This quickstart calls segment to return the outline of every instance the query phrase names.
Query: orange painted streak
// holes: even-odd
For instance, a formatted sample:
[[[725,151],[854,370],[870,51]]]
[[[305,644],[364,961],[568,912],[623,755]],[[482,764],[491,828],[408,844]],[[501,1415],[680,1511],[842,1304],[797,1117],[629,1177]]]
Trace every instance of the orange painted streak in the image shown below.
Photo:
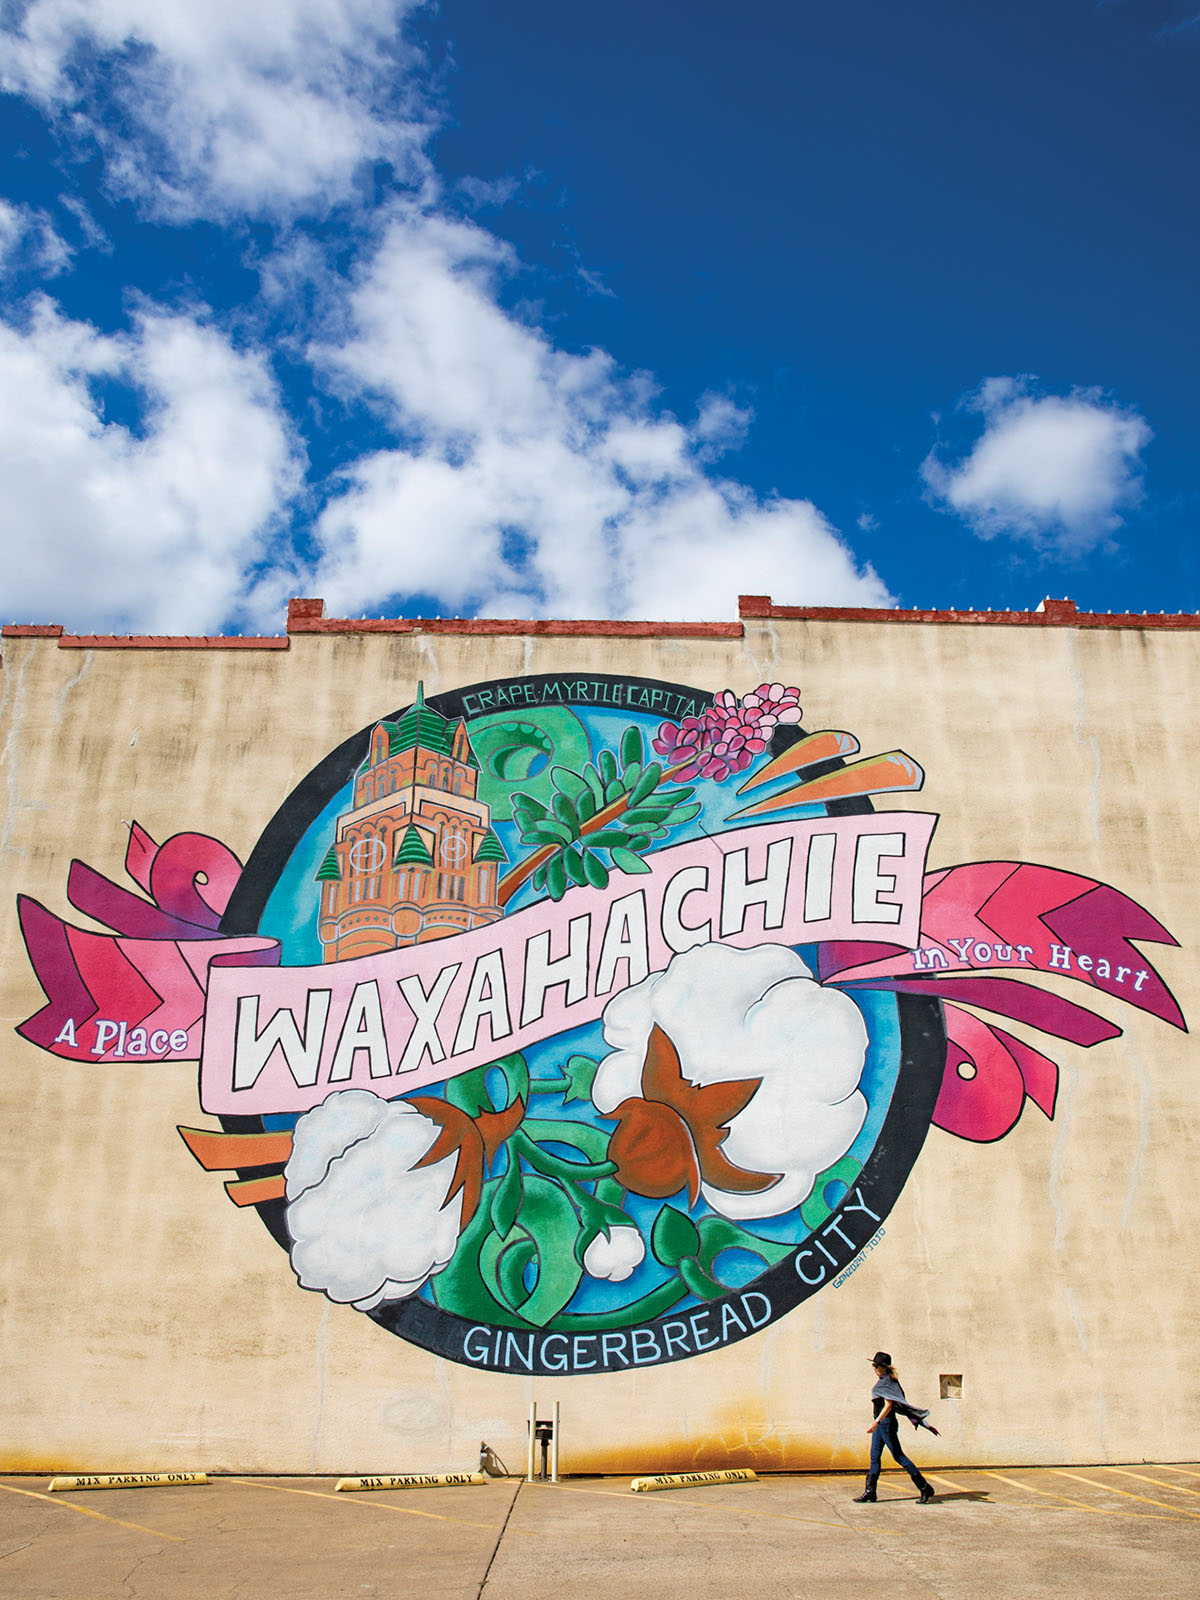
[[[790,772],[805,769],[821,761],[856,754],[860,747],[858,740],[847,732],[826,730],[808,736],[774,758],[760,771],[747,780],[737,791],[740,795],[783,776]]]
[[[237,1134],[179,1126],[178,1132],[199,1164],[207,1171],[236,1169],[286,1163],[292,1151],[292,1135],[290,1131]]]
[[[227,1180],[224,1186],[231,1200],[238,1206],[250,1206],[285,1197],[285,1177],[281,1174],[244,1180]]]
[[[606,1477],[714,1470],[730,1467],[747,1467],[762,1473],[827,1473],[840,1467],[861,1472],[858,1451],[849,1452],[840,1464],[834,1445],[813,1439],[785,1446],[771,1437],[746,1438],[744,1421],[731,1413],[727,1432],[717,1431],[700,1438],[664,1437],[623,1448],[571,1448],[570,1473]],[[678,1492],[668,1498],[678,1499]]]
[[[924,771],[914,760],[902,751],[894,751],[854,763],[836,772],[791,787],[734,813],[730,820],[739,820],[802,804],[823,803],[831,799],[852,798],[873,793],[918,790],[924,785]]]

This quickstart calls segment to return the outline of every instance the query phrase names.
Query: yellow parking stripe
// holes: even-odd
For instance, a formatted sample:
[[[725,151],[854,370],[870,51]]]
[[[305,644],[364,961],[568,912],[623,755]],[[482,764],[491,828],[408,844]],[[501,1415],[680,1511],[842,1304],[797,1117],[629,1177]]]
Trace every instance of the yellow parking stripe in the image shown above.
[[[943,1484],[955,1492],[966,1493],[972,1492],[962,1485],[937,1474],[932,1472],[928,1472],[924,1475],[934,1482]]]
[[[1174,1464],[1157,1464],[1157,1470],[1169,1470],[1183,1473],[1188,1476],[1200,1478],[1200,1473],[1189,1468]]]
[[[1134,1499],[1144,1503],[1151,1504],[1172,1512],[1175,1516],[1200,1520],[1200,1513],[1189,1511],[1100,1482],[1060,1469],[1052,1469],[1057,1475],[1077,1481],[1087,1486],[1099,1489],[1103,1492]]]
[[[1054,1494],[1010,1478],[1000,1473],[986,1469],[981,1469],[982,1475],[993,1477],[1013,1487],[1067,1504],[1091,1513],[1102,1515],[1147,1520],[1172,1520],[1168,1518],[1157,1517],[1153,1514],[1116,1511],[1099,1508],[1066,1496]]]
[[[669,1501],[655,1502],[676,1507],[680,1505],[696,1507],[709,1511],[726,1511],[730,1513],[834,1528],[840,1531],[868,1532],[845,1522],[834,1522],[751,1509],[747,1507],[722,1505],[716,1502],[694,1502],[679,1498],[678,1493],[673,1493]],[[525,1486],[552,1488],[561,1492],[606,1497],[613,1497],[628,1501],[631,1497],[628,1491],[593,1490],[569,1487],[561,1483],[557,1485],[545,1484],[534,1484]],[[889,1536],[903,1537],[901,1531],[875,1528],[869,1531]],[[647,1497],[634,1497],[644,1502]]]
[[[183,1542],[181,1537],[165,1533],[107,1515],[62,1498],[61,1493],[53,1496],[5,1484],[0,1484],[0,1489],[19,1494],[48,1501],[49,1503],[129,1529],[149,1534],[173,1542]]]
[[[1174,1484],[1166,1481],[1148,1477],[1144,1474],[1135,1472],[1129,1469],[1112,1466],[1106,1466],[1102,1469],[1109,1472],[1114,1472],[1164,1488],[1169,1488],[1176,1492],[1185,1493],[1195,1496],[1200,1496],[1200,1492],[1183,1485]]]
[[[512,1528],[505,1529],[502,1524],[481,1524],[470,1520],[437,1514],[410,1507],[400,1507],[371,1498],[364,1498],[291,1488],[257,1481],[229,1478],[224,1481],[248,1487],[316,1498],[324,1498],[340,1505],[354,1505],[366,1509],[372,1509],[460,1524],[497,1532],[504,1531],[534,1536],[531,1531]]]

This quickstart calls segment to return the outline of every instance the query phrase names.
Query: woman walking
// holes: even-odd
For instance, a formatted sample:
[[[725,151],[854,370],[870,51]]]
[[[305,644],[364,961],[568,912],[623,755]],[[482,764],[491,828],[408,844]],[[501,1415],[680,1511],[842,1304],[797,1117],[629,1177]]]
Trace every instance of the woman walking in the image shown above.
[[[855,1503],[876,1502],[876,1492],[885,1444],[896,1462],[908,1472],[919,1492],[919,1504],[926,1505],[934,1498],[934,1490],[911,1460],[903,1453],[898,1434],[898,1415],[908,1416],[915,1427],[925,1427],[937,1436],[938,1430],[927,1422],[928,1410],[914,1407],[907,1402],[889,1353],[878,1350],[872,1359],[876,1380],[871,1392],[874,1420],[868,1431],[871,1436],[870,1465],[863,1493],[855,1498]]]

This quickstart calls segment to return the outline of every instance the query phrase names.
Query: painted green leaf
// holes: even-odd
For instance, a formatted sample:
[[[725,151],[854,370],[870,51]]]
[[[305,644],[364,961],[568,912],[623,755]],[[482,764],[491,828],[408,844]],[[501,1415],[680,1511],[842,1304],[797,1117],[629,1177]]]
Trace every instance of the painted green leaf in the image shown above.
[[[553,797],[552,805],[556,817],[569,831],[570,840],[576,838],[579,832],[579,818],[572,800],[567,794],[557,793]]]
[[[626,830],[609,826],[586,836],[587,845],[592,849],[601,849],[610,848],[614,845],[622,846],[626,844],[630,836]]]
[[[572,1054],[563,1067],[563,1075],[567,1078],[569,1085],[563,1096],[564,1103],[576,1100],[586,1101],[590,1100],[593,1081],[599,1066],[599,1062],[588,1056],[580,1054]]]
[[[626,728],[621,740],[620,750],[622,765],[627,768],[635,763],[641,764],[645,758],[645,744],[641,730],[635,723]]]
[[[546,888],[546,881],[547,875],[545,863],[536,869],[531,879],[531,886],[534,891],[539,893]]]
[[[520,1225],[536,1249],[537,1278],[533,1289],[520,1308],[521,1318],[535,1326],[541,1327],[564,1308],[574,1294],[582,1275],[582,1267],[575,1258],[574,1247],[578,1226],[575,1210],[560,1184],[532,1173],[525,1178],[525,1192],[520,1214]]]
[[[607,886],[609,879],[609,871],[600,858],[589,851],[585,851],[583,855],[583,862],[588,885],[601,890]]]
[[[616,759],[611,750],[605,749],[600,751],[597,757],[597,764],[600,776],[606,788],[616,780],[618,775],[618,767]]]
[[[518,791],[512,797],[512,809],[515,818],[518,811],[523,812],[533,818],[543,818],[549,816],[549,808],[534,797],[524,792]]]
[[[525,1283],[526,1268],[536,1259],[537,1250],[533,1242],[524,1232],[519,1230],[513,1239],[505,1241],[493,1269],[498,1287],[503,1297],[511,1307],[517,1308],[526,1300],[528,1293]]]
[[[556,901],[561,900],[566,892],[567,884],[566,870],[561,852],[551,859],[546,865],[546,885],[551,898]]]
[[[583,775],[596,801],[598,807],[602,807],[604,803],[604,781],[592,764],[588,763],[583,769]]]
[[[684,1258],[695,1257],[700,1247],[700,1236],[696,1226],[688,1216],[671,1206],[664,1206],[656,1218],[652,1229],[651,1244],[655,1257],[666,1266],[677,1267]]]
[[[555,766],[551,769],[550,776],[557,791],[574,800],[589,787],[582,775],[562,766]]]
[[[614,778],[605,785],[605,799],[606,803],[610,804],[619,798],[624,794],[624,788],[620,778]]]
[[[643,770],[636,783],[632,787],[630,795],[630,805],[636,806],[654,792],[662,776],[662,768],[660,763],[652,761]]]
[[[431,1279],[430,1286],[436,1305],[473,1322],[489,1322],[508,1327],[518,1327],[526,1325],[485,1283],[480,1261],[481,1251],[486,1241],[495,1239],[491,1224],[490,1203],[497,1181],[493,1180],[484,1186],[481,1204],[463,1233],[450,1263]]]
[[[572,842],[575,836],[573,831],[556,818],[546,818],[536,823],[522,835],[522,841],[527,844],[538,846],[549,844],[567,844]]]
[[[653,826],[659,824],[669,815],[671,808],[667,806],[656,806],[647,805],[627,809],[622,815],[622,820],[629,828],[636,829],[648,824]]]
[[[700,813],[702,809],[701,803],[696,802],[672,808],[661,820],[663,826],[670,828],[689,820]]]
[[[641,761],[623,765],[621,776],[621,781],[626,792],[632,790],[640,780],[642,772]]]
[[[567,876],[573,883],[583,886],[587,881],[584,860],[577,846],[572,845],[563,850],[562,857]]]
[[[589,786],[585,784],[580,793],[576,796],[574,801],[577,813],[581,824],[585,823],[593,817],[598,809],[596,800]]]
[[[614,865],[624,872],[631,874],[642,874],[650,872],[650,868],[640,857],[629,850],[617,847],[612,849],[611,854]]]

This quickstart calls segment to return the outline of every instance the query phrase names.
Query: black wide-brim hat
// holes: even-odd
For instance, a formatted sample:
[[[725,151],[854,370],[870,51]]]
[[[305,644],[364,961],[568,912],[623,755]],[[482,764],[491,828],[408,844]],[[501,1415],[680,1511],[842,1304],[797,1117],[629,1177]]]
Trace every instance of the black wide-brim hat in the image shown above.
[[[890,1367],[892,1364],[892,1358],[890,1354],[878,1350],[871,1359],[872,1365],[879,1366],[886,1366]]]

